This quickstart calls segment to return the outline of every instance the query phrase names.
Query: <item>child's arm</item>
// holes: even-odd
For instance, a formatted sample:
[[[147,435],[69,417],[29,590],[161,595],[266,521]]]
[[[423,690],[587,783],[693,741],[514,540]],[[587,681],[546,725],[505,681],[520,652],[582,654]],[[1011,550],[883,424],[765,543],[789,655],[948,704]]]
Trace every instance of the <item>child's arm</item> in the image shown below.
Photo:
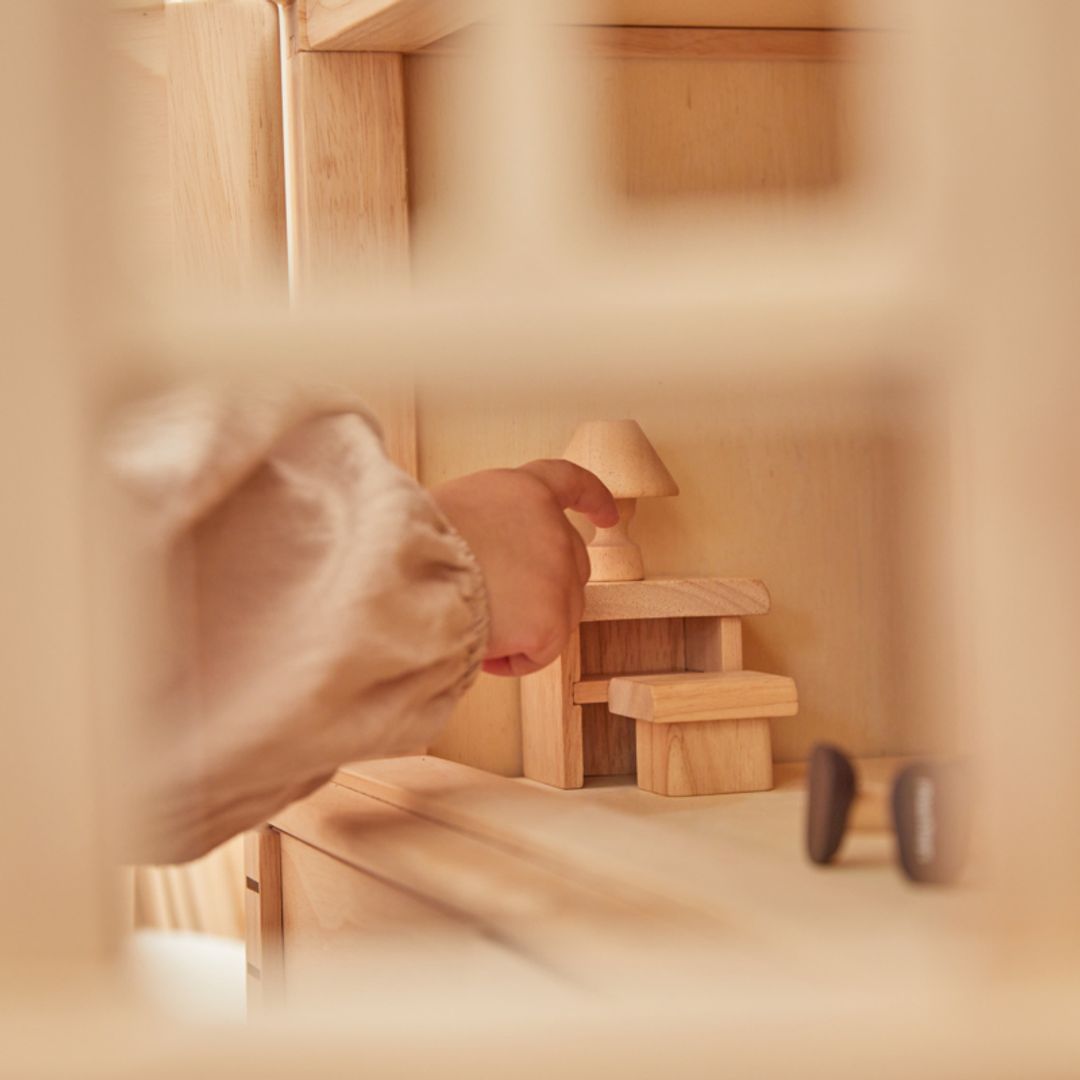
[[[196,856],[321,785],[346,761],[421,749],[432,741],[480,666],[510,675],[534,669],[557,655],[580,614],[588,557],[562,510],[574,506],[604,524],[616,517],[611,497],[593,476],[567,463],[537,462],[519,469],[482,473],[443,485],[430,495],[386,459],[376,429],[360,408],[339,394],[304,398],[294,391],[239,395],[190,391],[149,404],[123,425],[111,456],[115,470],[143,510],[163,574],[171,639],[165,668],[147,705],[146,752],[136,774],[143,835],[136,839],[136,858],[170,862]]]

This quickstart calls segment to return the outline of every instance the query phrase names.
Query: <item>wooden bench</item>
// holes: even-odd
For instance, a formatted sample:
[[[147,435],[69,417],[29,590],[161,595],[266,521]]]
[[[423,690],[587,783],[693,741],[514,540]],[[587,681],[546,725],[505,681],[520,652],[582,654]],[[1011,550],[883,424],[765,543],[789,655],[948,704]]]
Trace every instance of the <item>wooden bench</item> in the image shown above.
[[[684,673],[615,677],[608,684],[607,702],[610,712],[636,720],[636,761],[638,787],[666,796],[702,795],[769,790],[773,785],[770,718],[796,715],[798,708],[797,689],[790,677],[743,670],[726,672]]]

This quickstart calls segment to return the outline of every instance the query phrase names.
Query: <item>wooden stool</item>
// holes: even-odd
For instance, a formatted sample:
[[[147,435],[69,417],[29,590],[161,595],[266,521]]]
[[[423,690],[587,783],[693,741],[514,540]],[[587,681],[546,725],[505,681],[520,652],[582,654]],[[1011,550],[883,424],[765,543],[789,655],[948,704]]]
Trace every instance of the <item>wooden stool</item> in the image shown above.
[[[798,707],[796,684],[790,677],[741,670],[728,672],[688,673],[618,677],[611,679],[607,696],[610,712],[636,720],[637,783],[642,789],[665,796],[701,795],[769,790],[773,785],[770,718],[796,715]]]

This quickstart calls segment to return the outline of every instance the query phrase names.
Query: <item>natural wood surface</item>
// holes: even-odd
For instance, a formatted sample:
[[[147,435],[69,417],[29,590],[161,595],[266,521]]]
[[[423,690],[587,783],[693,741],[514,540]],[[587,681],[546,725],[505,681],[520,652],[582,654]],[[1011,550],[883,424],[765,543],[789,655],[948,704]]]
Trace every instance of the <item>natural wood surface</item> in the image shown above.
[[[484,15],[498,10],[491,0],[298,0],[301,48],[337,50],[413,52],[482,20]],[[829,0],[604,0],[580,0],[561,5],[558,15],[563,22],[581,24],[605,24],[615,27],[703,27],[846,28],[884,25],[881,3],[852,5]]]
[[[246,923],[247,988],[249,1009],[254,1010],[270,1006],[280,1001],[283,978],[282,870],[280,837],[277,831],[269,827],[263,827],[244,835],[244,887]]]
[[[768,612],[770,603],[769,593],[762,581],[738,578],[652,578],[633,582],[591,582],[586,586],[583,622],[614,620],[684,617],[707,617],[763,614]]]
[[[636,723],[637,749],[636,783],[642,790],[669,797],[701,796],[766,791],[774,785],[769,719],[745,718],[693,723],[656,723],[640,720]]]
[[[294,284],[300,300],[324,295],[328,291],[344,291],[360,300],[407,280],[409,245],[402,62],[400,55],[340,54],[318,55],[301,53],[290,59],[294,176],[293,216]]]
[[[566,29],[562,38],[564,46],[592,59],[656,60],[661,59],[745,61],[815,61],[851,59],[869,39],[869,32],[816,29],[779,29],[660,26],[580,26]],[[491,36],[487,27],[467,29],[439,40],[421,50],[421,55],[477,55],[490,46]]]
[[[490,7],[486,0],[298,0],[299,36],[301,48],[332,50],[400,53],[413,51],[476,22]]]
[[[969,892],[924,891],[914,896],[897,875],[888,838],[866,833],[853,836],[846,854],[852,870],[837,875],[810,868],[802,852],[805,769],[801,766],[777,766],[774,790],[759,793],[706,796],[691,800],[659,798],[637,787],[632,778],[593,780],[580,790],[561,792],[524,780],[513,780],[431,757],[397,759],[353,765],[337,773],[335,784],[488,843],[507,855],[557,869],[561,877],[591,883],[630,904],[663,902],[719,920],[732,944],[811,970],[827,956],[854,974],[865,960],[854,943],[874,941],[883,959],[901,964],[914,939],[951,951],[977,929],[964,916],[973,898]],[[358,826],[348,833],[348,817],[338,813],[334,827],[362,861],[366,832]],[[860,771],[872,776],[889,776],[896,766],[892,760],[860,761]],[[813,912],[815,934],[807,937],[808,912]]]
[[[165,6],[168,47],[168,114],[177,279],[182,288],[232,296],[287,289],[287,266],[283,128],[277,8],[261,0],[216,3],[211,0],[193,0]]]
[[[678,486],[638,423],[630,419],[587,421],[578,426],[562,456],[598,476],[614,497],[619,516],[617,525],[606,528],[596,527],[588,543],[592,581],[623,581],[640,580],[645,576],[643,558],[639,546],[628,536],[628,528],[636,512],[636,499],[644,497],[674,496],[678,494]]]
[[[580,635],[575,630],[560,658],[540,671],[520,680],[523,772],[527,777],[561,788],[579,788],[583,781],[582,709],[572,701],[572,686],[579,680],[581,671]]]
[[[676,673],[613,678],[609,687],[609,707],[615,713],[642,721],[666,724],[751,717],[791,716],[797,714],[798,704],[795,682],[789,677],[749,671],[710,673]]]
[[[584,776],[626,775],[635,770],[635,739],[633,723],[624,717],[613,715],[607,708],[603,697],[588,703],[578,701],[578,690],[590,677],[634,673],[681,670],[684,666],[683,621],[678,619],[643,619],[639,620],[587,623],[581,626],[582,679],[572,687],[573,700],[583,705]]]
[[[282,836],[285,978],[280,989],[290,1008],[315,1008],[342,997],[409,992],[410,982],[415,986],[436,971],[454,971],[498,985],[510,984],[532,994],[553,981],[550,973],[493,936],[481,922],[440,902],[433,902],[383,878],[371,875],[288,835]]]
[[[292,175],[291,196],[292,290],[296,303],[322,302],[331,296],[347,296],[350,304],[375,305],[386,291],[405,288],[409,278],[409,225],[407,199],[404,104],[401,57],[393,54],[300,53],[287,60]],[[417,475],[417,445],[415,391],[409,372],[394,378],[382,370],[367,372],[358,364],[356,384],[370,410],[379,418],[390,457],[411,475]]]

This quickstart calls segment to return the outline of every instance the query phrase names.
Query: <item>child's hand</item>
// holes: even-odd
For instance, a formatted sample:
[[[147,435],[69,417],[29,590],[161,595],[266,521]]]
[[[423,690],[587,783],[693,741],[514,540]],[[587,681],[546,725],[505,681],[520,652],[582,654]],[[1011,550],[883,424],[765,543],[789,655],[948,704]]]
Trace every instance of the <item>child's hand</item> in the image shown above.
[[[617,523],[618,513],[611,493],[591,472],[564,460],[540,460],[515,469],[490,470],[462,477],[434,488],[431,493],[443,512],[470,546],[484,574],[489,599],[490,637],[483,670],[493,674],[519,676],[538,670],[558,657],[581,617],[590,566],[584,542],[563,513],[570,509],[582,512],[597,526],[610,527]]]

